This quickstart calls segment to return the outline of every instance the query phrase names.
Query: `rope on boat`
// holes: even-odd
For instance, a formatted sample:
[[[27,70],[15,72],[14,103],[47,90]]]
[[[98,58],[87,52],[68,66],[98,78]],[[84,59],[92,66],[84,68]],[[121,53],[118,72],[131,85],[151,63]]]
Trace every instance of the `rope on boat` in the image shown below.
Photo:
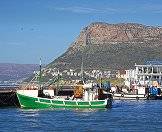
[[[31,81],[26,85],[24,89],[26,89],[30,84],[30,82],[31,82],[37,77],[35,76],[34,76]]]

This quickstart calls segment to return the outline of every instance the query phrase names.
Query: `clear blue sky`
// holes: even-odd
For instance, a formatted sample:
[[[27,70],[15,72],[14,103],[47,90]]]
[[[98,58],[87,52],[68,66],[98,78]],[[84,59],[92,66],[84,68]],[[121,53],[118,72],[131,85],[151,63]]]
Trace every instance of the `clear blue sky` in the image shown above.
[[[0,63],[39,63],[39,58],[42,57],[43,63],[48,63],[52,61],[57,57],[63,53],[75,39],[78,36],[81,29],[92,22],[101,22],[114,23],[133,22],[148,25],[158,26],[162,26],[162,0],[0,0]]]

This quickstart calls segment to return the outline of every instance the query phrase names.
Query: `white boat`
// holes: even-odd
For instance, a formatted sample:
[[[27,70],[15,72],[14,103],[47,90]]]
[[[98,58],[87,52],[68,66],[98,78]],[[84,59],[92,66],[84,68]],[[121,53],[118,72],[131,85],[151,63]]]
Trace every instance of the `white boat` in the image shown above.
[[[124,76],[125,81],[125,85],[127,88],[122,89],[116,86],[111,88],[113,95],[113,99],[122,99],[126,100],[127,99],[131,100],[142,99],[162,99],[162,64],[155,64],[151,62],[148,63],[150,64],[142,65],[136,65],[135,63],[135,69],[126,70],[125,77]]]
[[[148,96],[144,94],[126,94],[120,93],[117,93],[113,94],[113,99],[116,100],[147,100],[148,98]]]

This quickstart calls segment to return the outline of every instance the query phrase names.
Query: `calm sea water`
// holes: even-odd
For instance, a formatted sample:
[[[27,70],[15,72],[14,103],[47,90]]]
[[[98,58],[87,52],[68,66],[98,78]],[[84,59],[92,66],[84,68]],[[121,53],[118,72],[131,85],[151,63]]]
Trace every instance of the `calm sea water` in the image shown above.
[[[93,131],[97,131],[95,132],[102,131],[111,132],[111,131],[115,132],[122,131],[124,132],[129,131],[153,131],[162,132],[162,100],[157,100],[153,101],[114,101],[111,109],[103,110],[97,110],[99,111],[91,110],[83,110],[85,111],[77,110],[25,110],[14,108],[6,108],[0,109],[0,132],[9,131],[21,131],[25,132],[34,131],[42,132],[51,131],[88,131],[86,132]]]

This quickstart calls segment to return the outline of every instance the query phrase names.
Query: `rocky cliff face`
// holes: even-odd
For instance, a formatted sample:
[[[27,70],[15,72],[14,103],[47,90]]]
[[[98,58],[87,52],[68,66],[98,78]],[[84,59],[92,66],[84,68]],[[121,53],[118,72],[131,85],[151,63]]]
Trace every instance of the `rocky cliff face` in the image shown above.
[[[145,25],[133,23],[108,24],[106,23],[93,23],[83,29],[77,39],[76,39],[65,53],[49,65],[49,67],[60,67],[68,69],[69,68],[76,68],[80,67],[81,63],[81,59],[83,56],[84,63],[84,67],[93,69],[97,68],[116,69],[123,69],[132,68],[135,63],[141,64],[149,60],[162,60],[162,27],[145,26]]]
[[[162,28],[158,27],[144,26],[146,25],[138,24],[133,24],[129,23],[125,24],[115,24],[97,23],[92,23],[81,31],[80,35],[71,47],[74,48],[78,47],[79,46],[84,46],[88,44],[99,45],[108,44],[108,43],[112,44],[114,43],[137,42],[147,42],[151,40],[157,40],[159,39],[161,34],[162,34]]]

